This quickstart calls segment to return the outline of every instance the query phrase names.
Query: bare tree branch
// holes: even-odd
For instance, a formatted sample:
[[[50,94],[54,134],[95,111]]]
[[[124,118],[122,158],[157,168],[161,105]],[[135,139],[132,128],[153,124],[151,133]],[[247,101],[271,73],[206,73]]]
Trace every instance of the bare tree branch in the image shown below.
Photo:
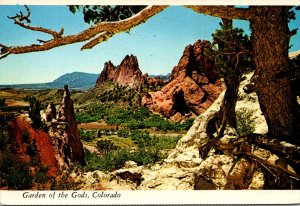
[[[186,8],[190,8],[196,12],[213,16],[228,19],[236,19],[251,20],[253,17],[253,13],[247,8],[237,8],[226,6],[201,6],[199,5],[195,6],[191,5],[193,6],[185,6]]]
[[[0,52],[0,59],[4,58],[10,54],[9,51],[9,47],[3,44],[0,44],[0,49],[1,47]]]
[[[59,33],[53,30],[41,27],[33,26],[23,23],[24,19],[28,23],[30,23],[29,16],[30,18],[30,12],[29,7],[25,6],[27,10],[27,15],[23,15],[22,11],[14,17],[7,17],[10,19],[14,19],[15,23],[20,26],[26,29],[46,33],[52,35],[53,39],[46,41],[40,40],[39,42],[43,44],[35,44],[24,46],[7,46],[0,44],[1,51],[0,55],[0,59],[5,57],[11,54],[18,54],[43,51],[48,50],[53,48],[75,43],[82,42],[92,39],[92,40],[83,46],[82,49],[89,49],[93,47],[99,43],[106,40],[115,34],[122,32],[127,31],[136,26],[143,23],[156,14],[164,10],[168,6],[149,6],[144,9],[137,14],[131,17],[124,20],[113,22],[103,22],[96,24],[85,30],[77,34],[65,36],[63,36],[63,27]],[[97,37],[95,36],[100,35]]]
[[[7,18],[17,20],[21,22],[23,22],[21,21],[26,20],[27,23],[31,23],[30,19],[29,18],[31,13],[29,8],[26,4],[25,7],[27,11],[27,14],[28,15],[24,16],[21,10],[20,13],[21,14],[16,14],[16,16],[10,17]]]
[[[114,34],[106,32],[105,32],[101,34],[97,37],[93,39],[86,44],[80,49],[82,50],[86,49],[90,49],[92,48],[96,45],[104,41],[106,41],[111,37],[114,35]]]

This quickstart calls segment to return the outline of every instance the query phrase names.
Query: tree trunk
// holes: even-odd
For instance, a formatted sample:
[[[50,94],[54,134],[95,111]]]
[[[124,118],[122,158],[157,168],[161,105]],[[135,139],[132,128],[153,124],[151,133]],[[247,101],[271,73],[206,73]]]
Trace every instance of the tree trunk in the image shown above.
[[[276,138],[285,137],[291,138],[295,134],[296,126],[296,114],[297,116],[296,102],[292,94],[291,81],[288,75],[289,74],[288,55],[288,46],[289,40],[287,28],[287,7],[255,7],[255,17],[250,21],[252,30],[254,59],[256,67],[254,78],[253,77],[256,92],[258,96],[261,109],[267,121],[269,131],[269,135]]]
[[[225,127],[228,126],[235,129],[236,131],[237,127],[236,114],[235,109],[238,97],[238,90],[242,73],[238,67],[234,65],[229,65],[234,68],[235,66],[234,72],[229,73],[229,72],[225,75],[223,76],[226,87],[225,95],[220,108],[219,126],[220,130],[220,134],[221,136],[224,131]],[[233,20],[229,19],[222,18],[223,26],[227,27],[231,29],[232,29],[232,21]],[[220,50],[222,50],[224,46],[225,48],[224,42],[222,42],[218,44]]]
[[[235,110],[236,105],[238,97],[238,89],[240,82],[240,75],[238,74],[233,74],[235,75],[231,75],[228,77],[224,78],[226,89],[223,101],[220,110],[220,123],[221,127],[225,128],[226,125],[232,128],[237,129],[236,113]]]

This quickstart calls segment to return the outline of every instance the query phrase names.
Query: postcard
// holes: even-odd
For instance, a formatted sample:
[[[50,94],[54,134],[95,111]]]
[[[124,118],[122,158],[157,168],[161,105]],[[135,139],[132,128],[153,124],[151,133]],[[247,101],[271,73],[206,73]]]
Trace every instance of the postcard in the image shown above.
[[[214,204],[300,204],[300,35],[299,31],[300,1],[202,1],[158,1],[148,2],[143,0],[135,1],[57,1],[45,2],[32,0],[16,1],[2,0],[0,9],[0,204],[5,205],[123,205]]]

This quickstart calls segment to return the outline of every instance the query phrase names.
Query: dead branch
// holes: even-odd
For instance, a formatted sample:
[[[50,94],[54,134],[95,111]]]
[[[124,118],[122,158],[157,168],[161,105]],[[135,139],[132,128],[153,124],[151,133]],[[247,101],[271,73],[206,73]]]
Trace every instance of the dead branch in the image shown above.
[[[42,44],[37,45],[33,44],[25,46],[1,46],[2,50],[4,48],[6,52],[1,52],[0,58],[4,58],[10,54],[18,54],[34,52],[49,50],[53,48],[75,43],[82,42],[92,39],[92,40],[83,46],[82,49],[89,49],[93,47],[103,41],[105,41],[115,34],[122,32],[127,31],[136,26],[145,22],[150,18],[156,14],[164,10],[168,6],[149,6],[144,9],[135,15],[131,17],[124,20],[113,22],[103,22],[96,24],[85,30],[77,34],[65,36],[63,36],[64,29],[62,28],[60,32],[45,28],[36,26],[29,25],[30,10],[26,5],[27,14],[25,15],[21,12],[15,16],[7,18],[13,19],[15,23],[23,28],[33,31],[36,31],[49,34],[54,38],[48,41],[38,41]],[[27,24],[22,21],[26,20]],[[95,36],[100,35],[97,37]]]
[[[27,23],[31,23],[30,19],[29,18],[31,13],[29,8],[26,4],[25,7],[27,11],[27,15],[24,16],[21,10],[20,13],[21,14],[16,14],[16,16],[10,17],[8,16],[9,19],[14,19],[16,21],[23,22],[21,21],[26,20]]]
[[[186,6],[184,7],[189,8],[195,11],[195,12],[209,15],[222,18],[229,19],[236,19],[251,20],[253,17],[253,13],[252,15],[251,9],[245,8],[236,8],[228,6],[207,6],[193,5],[191,6]]]
[[[234,152],[236,154],[244,154],[250,157],[255,159],[255,160],[276,170],[279,170],[295,178],[299,181],[300,179],[300,175],[295,172],[294,168],[289,165],[286,160],[265,149],[263,149],[253,144],[251,144],[247,142],[242,142],[239,146]]]

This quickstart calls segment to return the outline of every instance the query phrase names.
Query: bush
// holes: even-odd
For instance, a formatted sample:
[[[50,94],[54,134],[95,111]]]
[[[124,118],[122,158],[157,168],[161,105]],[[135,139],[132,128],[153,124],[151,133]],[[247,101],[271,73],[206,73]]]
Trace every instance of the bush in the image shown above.
[[[21,132],[21,138],[23,143],[28,143],[29,142],[30,134],[27,132],[29,131],[23,130]]]
[[[99,120],[99,116],[96,114],[90,115],[92,114],[88,114],[78,113],[80,114],[76,114],[75,118],[78,123],[83,123],[94,122]]]
[[[89,151],[90,150],[85,150],[85,160],[87,164],[85,168],[88,171],[100,170],[105,171],[110,171],[121,168],[124,164],[126,161],[130,160],[130,154],[129,150],[128,150],[122,149],[124,150],[111,151],[105,154],[100,157],[96,154]]]
[[[0,108],[7,105],[5,103],[6,101],[6,99],[4,99],[0,98]]]
[[[120,129],[117,134],[118,134],[119,137],[127,138],[130,134],[129,130],[125,129]]]
[[[131,154],[131,160],[135,162],[139,165],[146,165],[154,163],[162,159],[162,157],[158,148],[152,148],[144,149],[146,148],[141,148],[136,151],[132,153]]]
[[[152,138],[150,136],[148,131],[140,130],[133,130],[131,134],[131,137],[135,144],[136,144],[140,147],[146,147],[151,146],[152,140]]]
[[[139,165],[145,165],[156,162],[161,159],[161,157],[159,153],[159,150],[155,149],[150,150],[142,149],[138,149],[137,151],[131,152],[127,149],[120,149],[122,150],[117,150],[111,151],[107,153],[100,157],[96,154],[91,152],[88,150],[85,151],[85,158],[87,165],[85,168],[88,171],[100,170],[105,171],[110,171],[122,168],[123,167],[125,162],[131,160],[135,162]]]
[[[37,100],[34,98],[30,98],[29,101],[30,103],[29,116],[31,119],[33,123],[32,124],[33,128],[41,128],[42,124],[40,112],[41,108],[41,102]]]
[[[1,176],[0,186],[4,187],[6,186],[10,189],[14,190],[18,190],[27,189],[31,187],[34,181],[33,175],[31,173],[28,165],[18,160],[16,156],[15,155],[11,153],[6,153],[8,154],[3,155],[0,160],[0,168],[1,172],[0,173],[0,178]]]
[[[81,140],[88,142],[92,142],[96,137],[97,132],[94,130],[87,130],[79,129],[80,136]]]
[[[49,179],[49,178],[45,172],[38,172],[35,177],[35,182],[38,183],[46,183]]]
[[[131,134],[132,140],[139,146],[137,150],[131,151],[128,149],[120,149],[114,146],[113,142],[109,140],[101,140],[97,142],[97,146],[98,150],[102,152],[102,155],[100,156],[85,149],[85,158],[87,165],[85,169],[89,171],[98,170],[109,171],[117,169],[123,167],[125,162],[131,160],[135,162],[139,165],[145,165],[156,162],[166,157],[166,153],[163,153],[163,150],[168,149],[174,148],[176,144],[180,137],[166,137],[162,136],[158,137],[151,137],[147,131],[139,130],[134,130]]]
[[[111,151],[118,149],[118,147],[114,145],[114,143],[110,140],[100,140],[95,144],[97,144],[97,148],[100,153],[105,154]]]
[[[239,135],[244,136],[253,133],[255,130],[255,119],[252,115],[253,111],[246,110],[245,108],[242,109],[236,112],[237,122],[237,131]]]
[[[0,125],[7,125],[8,121],[12,120],[14,117],[14,113],[10,112],[0,112]]]
[[[11,138],[9,137],[7,133],[5,133],[5,129],[0,125],[0,148],[1,150],[7,148],[6,145],[10,143],[11,142]]]
[[[152,146],[161,149],[159,150],[167,149],[171,149],[175,148],[175,147],[177,143],[181,137],[182,136],[172,137],[160,136],[158,137],[154,136],[152,141]]]
[[[32,157],[33,157],[37,155],[37,150],[36,141],[37,140],[33,139],[32,142],[27,145],[27,154]]]
[[[41,166],[38,172],[35,177],[35,182],[38,183],[46,183],[49,179],[48,175],[47,177],[47,172],[49,168],[48,166]]]

